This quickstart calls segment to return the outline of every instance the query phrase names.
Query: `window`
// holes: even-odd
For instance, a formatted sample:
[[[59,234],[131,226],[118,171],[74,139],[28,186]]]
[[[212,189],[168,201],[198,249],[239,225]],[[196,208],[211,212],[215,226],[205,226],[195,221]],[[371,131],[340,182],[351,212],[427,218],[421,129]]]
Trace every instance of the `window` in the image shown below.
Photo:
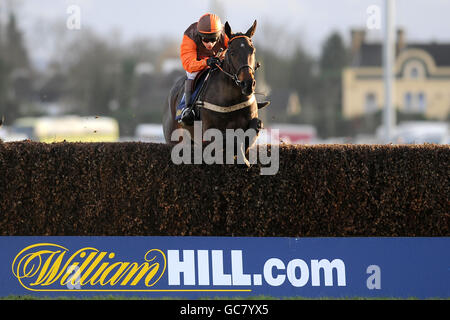
[[[417,96],[417,101],[418,111],[423,112],[426,110],[426,97],[424,93],[422,92],[420,92]]]
[[[404,105],[405,111],[412,111],[413,107],[412,99],[412,95],[411,92],[406,92],[404,98]]]
[[[426,72],[424,62],[415,59],[406,63],[404,71],[404,77],[408,79],[414,80],[418,80],[422,79],[426,77]]]
[[[377,106],[376,97],[374,93],[370,92],[366,94],[365,99],[365,111],[368,113],[375,112],[377,108]]]
[[[410,77],[413,79],[417,79],[419,75],[419,71],[418,71],[417,67],[412,67],[410,71]]]
[[[410,92],[406,92],[404,96],[404,108],[406,112],[425,112],[427,104],[425,92],[420,92],[416,94],[414,94]]]

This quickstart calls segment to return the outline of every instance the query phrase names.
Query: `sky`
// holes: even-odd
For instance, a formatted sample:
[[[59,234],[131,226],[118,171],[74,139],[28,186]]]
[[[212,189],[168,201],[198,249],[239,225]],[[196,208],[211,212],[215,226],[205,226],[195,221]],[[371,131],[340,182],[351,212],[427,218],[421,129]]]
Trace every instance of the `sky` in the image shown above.
[[[366,28],[368,39],[381,40],[383,33],[383,19],[381,15],[381,29],[367,29],[366,24],[371,15],[367,10],[372,6],[377,6],[383,15],[384,7],[384,0],[191,0],[163,0],[159,1],[149,0],[0,0],[0,18],[5,15],[5,8],[11,5],[16,8],[20,19],[20,26],[24,32],[28,46],[32,48],[34,58],[44,59],[55,46],[50,44],[45,31],[58,24],[67,33],[82,32],[88,28],[105,35],[118,34],[125,40],[152,37],[166,37],[180,40],[185,29],[203,14],[212,11],[219,14],[223,22],[228,21],[234,31],[246,31],[255,20],[259,21],[255,36],[255,41],[270,42],[279,47],[287,46],[295,40],[300,42],[312,55],[318,55],[324,40],[333,31],[339,31],[346,41],[350,41],[350,29],[355,28]],[[450,0],[396,0],[396,25],[405,29],[407,40],[418,42],[450,42]],[[80,30],[69,30],[64,26],[71,13],[66,12],[70,5],[76,5],[80,10]],[[286,34],[287,42],[276,41]]]

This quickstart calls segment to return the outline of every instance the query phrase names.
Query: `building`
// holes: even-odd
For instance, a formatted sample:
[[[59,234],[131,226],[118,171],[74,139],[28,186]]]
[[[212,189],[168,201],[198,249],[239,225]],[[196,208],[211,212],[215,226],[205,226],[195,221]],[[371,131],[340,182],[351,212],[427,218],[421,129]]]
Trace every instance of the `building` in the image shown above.
[[[448,119],[450,112],[450,43],[406,43],[404,31],[398,29],[397,34],[395,69],[395,80],[394,105],[399,112],[423,115],[424,119],[443,120]],[[343,92],[342,98],[343,114],[347,119],[354,118],[381,110],[384,105],[384,95],[382,57],[382,44],[365,42],[365,30],[353,30],[351,45],[351,65],[343,70],[342,78]]]

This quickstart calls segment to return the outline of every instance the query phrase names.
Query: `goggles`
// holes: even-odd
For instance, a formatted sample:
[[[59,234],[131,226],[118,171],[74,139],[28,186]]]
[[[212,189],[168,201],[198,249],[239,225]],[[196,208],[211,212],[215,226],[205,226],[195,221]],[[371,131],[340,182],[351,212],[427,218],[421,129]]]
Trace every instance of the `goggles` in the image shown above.
[[[218,41],[218,38],[217,37],[213,38],[201,37],[202,41],[206,43],[213,43]]]

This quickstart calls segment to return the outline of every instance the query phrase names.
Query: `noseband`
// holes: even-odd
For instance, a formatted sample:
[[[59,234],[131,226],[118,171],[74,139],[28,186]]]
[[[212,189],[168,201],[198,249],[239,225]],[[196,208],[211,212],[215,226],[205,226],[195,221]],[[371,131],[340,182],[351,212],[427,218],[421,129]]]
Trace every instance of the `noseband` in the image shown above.
[[[252,66],[251,66],[247,64],[240,66],[234,74],[232,74],[224,70],[219,66],[217,64],[217,66],[221,72],[222,72],[232,79],[235,83],[237,86],[241,87],[242,83],[243,82],[238,79],[238,76],[242,69],[249,68],[254,74],[255,70]],[[251,39],[248,37],[244,35],[240,35],[235,37],[234,37],[228,41],[228,44],[232,42],[234,40],[238,38],[245,38],[249,40],[251,43]],[[230,62],[231,66],[234,66],[231,64]]]

